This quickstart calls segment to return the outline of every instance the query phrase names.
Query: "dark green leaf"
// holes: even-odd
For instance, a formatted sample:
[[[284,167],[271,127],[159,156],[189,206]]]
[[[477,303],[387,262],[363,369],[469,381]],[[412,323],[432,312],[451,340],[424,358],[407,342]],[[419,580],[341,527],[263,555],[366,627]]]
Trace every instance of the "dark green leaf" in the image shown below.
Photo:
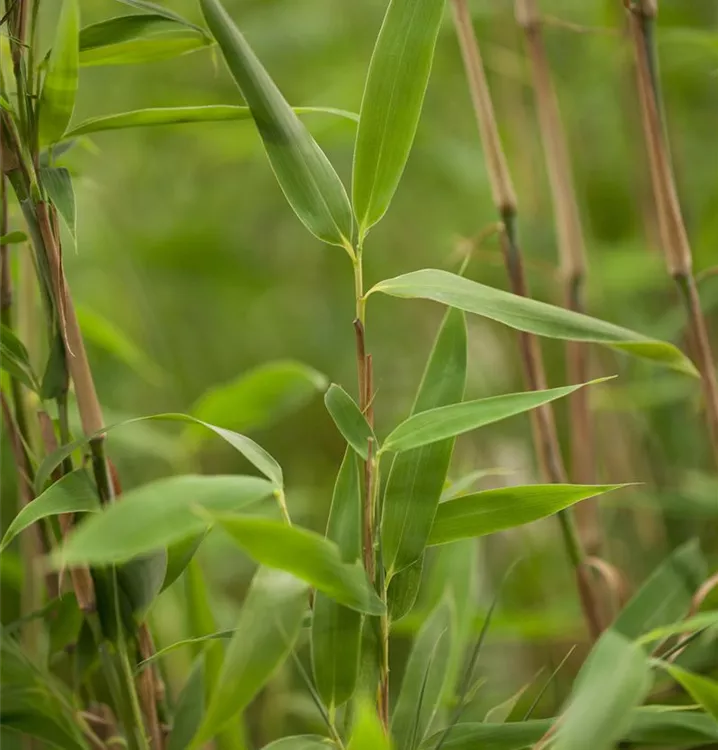
[[[167,563],[165,577],[162,586],[162,590],[164,590],[177,580],[187,567],[207,534],[204,530],[195,535],[188,537],[169,546],[167,550]]]
[[[29,360],[29,355],[24,345],[11,329],[2,323],[0,327],[0,365],[8,374],[33,391],[39,392],[40,388]]]
[[[70,173],[65,167],[41,167],[39,171],[40,182],[46,191],[51,202],[56,208],[66,225],[72,237],[76,240],[76,207],[74,190]]]
[[[412,750],[422,742],[437,710],[446,686],[447,668],[455,626],[453,602],[452,597],[446,597],[423,625],[416,638],[402,679],[401,688],[392,719],[391,730],[398,750]]]
[[[557,750],[607,750],[613,747],[630,726],[631,710],[643,701],[651,686],[651,674],[646,656],[642,649],[615,631],[608,629],[601,637],[594,647],[576,679],[568,705],[558,726],[553,747]]]
[[[198,748],[222,729],[233,716],[247,706],[252,699],[288,656],[298,635],[307,604],[307,586],[291,576],[281,573],[260,569],[255,576],[249,593],[243,605],[233,638],[229,646],[218,682],[214,687],[202,724],[193,739],[191,747]]]
[[[149,554],[133,559],[118,567],[116,571],[118,585],[125,597],[132,613],[138,622],[143,621],[151,605],[162,589],[167,569],[167,551],[162,549]]]
[[[168,32],[147,38],[131,39],[123,42],[81,50],[79,57],[79,64],[83,67],[140,64],[170,59],[204,49],[209,49],[211,45],[207,38],[191,32]]]
[[[425,548],[448,471],[453,450],[454,438],[442,441],[397,455],[392,463],[384,494],[381,536],[384,563],[388,578],[417,561]],[[435,342],[412,410],[413,414],[460,401],[464,393],[467,359],[465,318],[461,311],[449,310],[445,316]]]
[[[210,524],[197,510],[213,511],[240,510],[271,496],[274,487],[267,480],[243,476],[203,476],[185,475],[155,481],[123,494],[122,502],[116,503],[89,518],[72,533],[53,557],[57,565],[91,564],[98,565],[125,561],[201,532]]]
[[[215,519],[245,551],[260,564],[288,572],[307,582],[320,591],[336,601],[360,612],[376,615],[384,614],[384,607],[367,578],[365,571],[359,562],[351,564],[343,562],[340,551],[336,544],[311,531],[268,519],[226,515],[215,515]]]
[[[508,487],[484,491],[464,496],[439,504],[429,538],[428,545],[443,544],[466,538],[482,536],[535,521],[554,514],[582,500],[621,488],[628,485],[566,485],[552,484]]]
[[[63,0],[52,49],[47,62],[47,68],[41,92],[39,106],[39,129],[41,142],[45,144],[53,143],[61,139],[71,119],[75,104],[75,100],[78,84],[78,63],[79,47],[78,43],[80,16],[78,0]]]
[[[354,400],[338,385],[332,383],[325,395],[325,405],[338,429],[348,443],[365,461],[368,457],[369,439],[376,444],[376,439],[370,426]]]
[[[358,675],[361,638],[362,617],[356,610],[345,607],[322,594],[316,593],[314,600],[311,635],[312,664],[316,688],[324,703],[330,708],[342,705],[350,698],[354,691]],[[351,450],[347,450],[336,480],[327,527],[326,537],[337,543],[342,560],[346,563],[352,563],[361,557],[362,526],[361,499],[358,460]]]
[[[386,212],[402,175],[415,136],[430,73],[445,0],[391,0],[374,49],[362,102],[353,173],[353,201],[361,238]]]
[[[314,235],[328,243],[344,246],[351,243],[353,228],[353,218],[349,201],[341,181],[327,158],[288,104],[218,0],[201,0],[201,5],[206,21],[222,52],[228,67],[251,111],[278,181],[290,204],[299,218]]]
[[[380,282],[366,294],[380,292],[397,297],[430,299],[504,324],[517,330],[557,339],[598,343],[665,366],[696,376],[697,372],[692,362],[679,350],[671,344],[651,339],[622,327],[591,317],[481,284],[442,270],[424,269]]]
[[[8,527],[0,544],[0,552],[4,550],[20,532],[42,519],[52,517],[66,513],[99,511],[99,502],[96,491],[85,470],[79,469],[64,476],[52,485],[29,504],[23,506]]]

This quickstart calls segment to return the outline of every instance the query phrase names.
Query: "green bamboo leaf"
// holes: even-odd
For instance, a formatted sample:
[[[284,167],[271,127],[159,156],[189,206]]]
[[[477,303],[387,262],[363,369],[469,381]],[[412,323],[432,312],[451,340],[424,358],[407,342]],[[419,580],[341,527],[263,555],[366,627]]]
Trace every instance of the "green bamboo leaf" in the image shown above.
[[[490,724],[501,724],[506,722],[515,708],[518,702],[527,689],[530,687],[531,683],[527,683],[507,699],[487,711],[484,721]]]
[[[332,750],[335,746],[328,738],[315,735],[300,735],[296,736],[284,737],[264,746],[261,750]]]
[[[413,750],[422,742],[438,708],[447,682],[447,668],[455,626],[455,615],[452,597],[445,597],[423,625],[416,638],[402,679],[401,687],[391,723],[391,731],[398,750]]]
[[[265,428],[274,424],[289,414],[300,409],[319,391],[323,391],[328,386],[325,376],[301,362],[280,360],[263,364],[244,373],[233,381],[212,387],[203,394],[191,409],[192,414],[202,421],[221,425],[236,431],[243,432]],[[196,428],[189,428],[193,437]]]
[[[701,631],[718,625],[718,611],[705,611],[684,620],[660,627],[655,628],[637,639],[640,644],[647,644],[673,636]]]
[[[361,640],[362,616],[354,610],[337,603],[321,593],[316,593],[314,600],[311,634],[311,647],[312,663],[315,685],[322,700],[330,708],[342,705],[350,698],[354,691],[358,675]],[[325,537],[338,545],[342,561],[346,563],[352,563],[361,557],[362,529],[362,516],[358,459],[349,448],[345,455],[336,480]]]
[[[116,568],[117,582],[122,596],[126,602],[133,617],[138,622],[142,622],[154,601],[162,589],[167,569],[167,553],[165,549],[161,549],[132,559]]]
[[[60,331],[56,331],[52,337],[49,354],[42,378],[40,395],[43,400],[57,399],[68,392],[69,383],[66,359],[65,345]]]
[[[64,476],[52,485],[30,503],[23,507],[8,526],[0,544],[0,552],[4,551],[18,534],[33,524],[45,518],[53,517],[64,513],[87,512],[96,512],[100,509],[97,495],[92,483],[84,470],[79,469]]]
[[[6,234],[0,236],[0,245],[4,245],[17,244],[25,242],[29,239],[24,232],[20,231],[13,231]]]
[[[586,383],[538,391],[522,392],[448,405],[415,414],[396,427],[384,441],[381,452],[399,452],[427,445],[440,440],[453,437],[489,424],[523,413],[570,394],[583,387],[605,381],[611,378],[603,378]]]
[[[360,563],[349,564],[342,561],[341,554],[336,544],[311,531],[268,519],[223,514],[214,515],[214,519],[248,555],[261,564],[288,572],[303,580],[336,601],[360,612],[375,615],[383,614],[384,607],[368,580]]]
[[[384,492],[381,531],[382,552],[388,578],[417,561],[425,548],[441,493],[444,486],[453,450],[454,439],[449,439],[399,454],[393,460]],[[464,393],[467,357],[465,320],[463,313],[451,309],[445,316],[435,342],[412,410],[413,414],[460,401]]]
[[[40,139],[43,144],[53,143],[60,140],[70,121],[74,110],[78,82],[79,48],[78,44],[80,15],[78,0],[63,0],[52,49],[47,62],[47,69],[41,91],[39,106],[39,127]]]
[[[356,718],[347,750],[391,750],[392,744],[379,720],[376,709],[368,700],[364,699],[358,705]]]
[[[333,383],[327,391],[324,399],[326,407],[340,432],[347,442],[364,460],[368,460],[369,450],[369,441],[377,443],[372,429],[357,405],[345,390]]]
[[[532,522],[554,514],[582,500],[624,487],[629,485],[585,485],[551,484],[508,487],[484,491],[464,496],[439,504],[428,541],[429,545],[445,544],[461,539],[486,535]]]
[[[413,608],[417,598],[421,583],[425,557],[423,553],[419,559],[393,576],[390,581],[387,592],[387,605],[391,622],[396,622],[408,614]]]
[[[222,121],[251,120],[252,116],[249,107],[238,105],[200,105],[176,107],[149,108],[90,118],[69,129],[62,138],[67,139],[96,132],[141,127],[174,125],[181,124]],[[294,107],[293,111],[298,115],[315,114],[326,114],[353,121],[358,121],[357,115],[349,111],[327,107]]]
[[[167,742],[167,750],[184,750],[188,747],[201,724],[206,710],[205,698],[207,694],[205,658],[206,654],[202,653],[195,660],[189,676],[179,696],[175,709],[173,726]]]
[[[146,13],[159,15],[169,20],[205,35],[207,34],[206,30],[199,26],[189,21],[179,14],[163,5],[147,0],[116,0],[124,5],[135,8]]]
[[[201,50],[211,48],[212,44],[207,38],[194,33],[182,32],[168,32],[145,38],[132,39],[112,44],[84,49],[79,54],[79,66],[84,67],[90,67],[141,64],[175,58]]]
[[[697,377],[695,366],[681,351],[671,344],[651,339],[633,331],[598,319],[481,284],[442,270],[424,269],[379,282],[365,296],[380,292],[396,297],[428,299],[500,322],[514,329],[550,338],[602,344],[615,349]]]
[[[125,331],[90,307],[78,304],[76,310],[81,329],[85,340],[103,349],[125,364],[136,373],[144,377],[149,383],[158,384],[162,381],[163,375],[156,363],[130,339]]]
[[[66,225],[74,241],[76,241],[76,206],[75,195],[71,176],[67,168],[61,167],[40,167],[39,172],[40,181],[50,200],[56,208]]]
[[[364,237],[371,226],[378,222],[387,210],[402,175],[415,135],[431,70],[435,46],[444,7],[444,0],[391,0],[380,31],[371,60],[362,102],[353,173],[353,204],[359,227],[360,238]]]
[[[677,682],[683,687],[685,691],[711,715],[718,722],[718,682],[707,677],[693,673],[674,664],[659,660],[654,660],[653,663],[661,667]]]
[[[551,746],[557,750],[610,750],[630,726],[631,710],[643,701],[651,686],[651,674],[646,655],[640,647],[613,630],[608,630],[600,637],[578,675],[566,709],[556,731],[555,743]]]
[[[314,235],[328,243],[346,247],[352,241],[353,219],[350,204],[342,183],[328,159],[290,107],[218,0],[200,0],[203,13],[211,32],[217,41],[230,71],[251,110],[269,159],[281,188],[298,217]]]
[[[243,710],[288,656],[299,633],[307,603],[307,586],[292,576],[274,571],[260,569],[255,576],[250,590],[241,610],[233,638],[229,645],[218,681],[214,688],[202,723],[192,741],[191,748],[197,748],[217,734],[239,711]]]
[[[0,328],[0,367],[19,382],[36,393],[40,392],[40,386],[29,360],[29,355],[25,346],[9,327],[1,323]]]
[[[167,566],[162,588],[164,590],[174,583],[185,570],[190,563],[206,535],[204,530],[194,535],[181,540],[169,546],[167,550]]]
[[[149,13],[126,15],[111,18],[82,28],[79,34],[79,47],[81,51],[114,44],[142,37],[151,34],[156,31],[164,31],[177,25],[179,21],[162,13],[152,12]],[[182,22],[180,26],[187,27],[187,22]],[[205,32],[198,28],[196,29],[204,36]]]
[[[152,420],[185,422],[200,425],[216,434],[238,451],[256,468],[274,483],[276,489],[283,487],[283,477],[281,468],[274,458],[256,443],[246,436],[201,421],[192,416],[178,413],[164,413],[128,419],[106,427],[94,435],[85,436],[61,447],[44,458],[37,470],[34,485],[39,492],[42,488],[54,469],[76,450],[85,448],[93,438],[106,434],[116,428]]]
[[[670,625],[681,619],[688,613],[695,592],[707,576],[707,567],[697,540],[691,540],[675,550],[652,574],[618,615],[611,627],[628,638],[636,639],[645,633],[660,627]]]
[[[489,469],[481,469],[472,471],[458,479],[448,482],[441,496],[441,501],[447,501],[468,493],[471,488],[475,483],[488,476],[503,476],[510,475],[512,471],[500,468],[491,468]]]
[[[175,642],[157,651],[148,658],[140,662],[137,666],[136,673],[140,672],[152,663],[177,650],[188,646],[197,647],[201,647],[212,641],[219,640],[230,640],[237,631],[233,628],[184,639]],[[204,653],[202,648],[198,648],[198,653]]]
[[[83,564],[98,565],[121,562],[155,550],[202,531],[210,524],[196,512],[197,507],[208,511],[241,510],[272,495],[275,487],[265,479],[243,476],[203,476],[185,475],[155,481],[123,494],[122,502],[112,504],[77,527],[53,557],[57,566]]]

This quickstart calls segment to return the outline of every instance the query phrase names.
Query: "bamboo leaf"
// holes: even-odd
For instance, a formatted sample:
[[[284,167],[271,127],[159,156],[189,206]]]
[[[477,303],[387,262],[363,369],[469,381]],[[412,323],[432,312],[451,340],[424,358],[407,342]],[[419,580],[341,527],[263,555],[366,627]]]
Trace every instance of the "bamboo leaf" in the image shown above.
[[[369,291],[366,296],[379,292],[397,297],[430,299],[502,323],[517,330],[556,339],[597,343],[697,377],[695,366],[681,351],[671,344],[655,340],[611,323],[481,284],[442,270],[424,269],[380,282]]]
[[[78,0],[63,0],[52,49],[47,62],[47,69],[41,91],[39,106],[39,127],[40,139],[43,144],[53,143],[60,140],[71,119],[75,104],[75,100],[78,84],[79,48],[78,44],[80,15]]]
[[[656,628],[641,636],[638,640],[639,643],[646,644],[673,636],[682,634],[695,632],[714,627],[718,624],[718,611],[705,611],[681,621],[664,626]]]
[[[63,136],[64,140],[96,132],[141,127],[160,126],[220,121],[239,121],[253,119],[249,107],[238,105],[200,105],[193,106],[149,108],[90,118],[69,129]],[[298,115],[315,114],[326,114],[357,122],[357,115],[349,111],[327,107],[294,107],[293,111]]]
[[[177,25],[177,20],[162,13],[153,12],[149,13],[125,15],[111,18],[82,28],[79,34],[79,45],[80,51],[96,48],[143,37],[157,31],[164,31]],[[186,28],[187,22],[179,24]],[[196,28],[203,35],[203,30]]]
[[[46,191],[51,202],[56,208],[66,225],[74,241],[76,241],[76,205],[74,189],[70,173],[65,167],[41,167],[39,171],[40,182]]]
[[[205,712],[206,681],[205,670],[205,662],[206,654],[202,653],[195,660],[191,671],[183,688],[176,705],[172,730],[168,738],[167,750],[184,750],[189,746],[201,723]]]
[[[174,583],[185,570],[190,563],[206,535],[204,530],[194,535],[181,540],[169,546],[167,550],[167,566],[162,588],[164,590]]]
[[[352,564],[343,562],[339,549],[336,544],[311,531],[268,519],[227,515],[214,515],[215,520],[249,556],[262,565],[288,572],[310,584],[320,592],[340,603],[357,611],[374,615],[384,614],[384,607],[370,583],[362,566],[358,561]]]
[[[106,434],[116,428],[151,420],[166,421],[175,421],[196,424],[208,429],[224,440],[243,455],[256,468],[274,483],[276,490],[283,486],[283,477],[281,468],[274,458],[256,443],[246,436],[201,421],[191,416],[178,413],[164,413],[124,420],[116,424],[107,426],[94,435],[86,436],[61,447],[44,458],[37,470],[35,480],[36,489],[41,490],[55,468],[76,450],[86,447],[93,438]]]
[[[415,414],[395,428],[384,441],[382,452],[399,452],[427,445],[440,440],[453,437],[528,411],[537,407],[568,395],[583,387],[604,381],[604,378],[587,383],[538,391],[522,392],[448,405]]]
[[[334,746],[327,738],[315,735],[300,735],[296,736],[284,737],[264,746],[263,750],[331,750]]]
[[[29,504],[24,505],[9,525],[0,544],[0,552],[4,551],[17,535],[33,524],[43,519],[66,513],[85,512],[96,512],[100,509],[98,497],[92,483],[84,470],[79,469],[64,476],[52,485]]]
[[[25,346],[9,327],[1,323],[0,328],[0,367],[19,382],[34,392],[40,392],[40,386],[29,360],[29,355]]]
[[[554,514],[582,500],[624,487],[629,485],[589,485],[551,484],[507,487],[483,491],[444,502],[439,504],[428,541],[429,545],[443,544],[466,538],[482,536],[529,523]]]
[[[168,32],[145,38],[131,39],[118,43],[84,49],[79,54],[79,64],[83,67],[141,64],[175,58],[204,49],[208,49],[212,46],[206,37],[194,33],[182,32]]]
[[[221,50],[228,67],[252,113],[271,164],[281,188],[298,217],[313,234],[323,241],[341,246],[351,243],[353,228],[352,212],[344,187],[326,156],[294,113],[233,22],[219,0],[201,0],[200,4],[207,23]]]
[[[151,14],[159,15],[169,20],[205,35],[207,32],[201,27],[189,21],[179,14],[163,5],[152,2],[149,0],[116,0],[123,4]]]
[[[450,482],[443,491],[441,497],[442,502],[448,500],[467,494],[474,484],[484,478],[490,476],[496,476],[509,475],[513,472],[500,468],[491,468],[489,469],[481,469],[472,471],[456,480]]]
[[[706,565],[697,540],[691,540],[675,550],[652,574],[618,615],[612,626],[614,630],[631,639],[639,638],[642,634],[660,627],[670,625],[683,618],[689,610],[695,593],[707,575]]]
[[[195,510],[200,507],[206,511],[238,511],[271,496],[274,490],[273,485],[265,479],[243,476],[203,476],[185,475],[154,481],[123,494],[122,502],[113,504],[89,518],[72,532],[53,557],[57,566],[83,564],[98,565],[121,562],[152,551],[203,531],[210,524]]]
[[[387,593],[387,605],[391,622],[396,622],[408,614],[413,608],[417,598],[421,583],[425,557],[422,553],[419,559],[393,576],[390,581]]]
[[[718,682],[707,677],[693,673],[678,666],[661,660],[654,660],[654,664],[658,665],[666,671],[677,682],[683,687],[685,691],[711,715],[718,722]]]
[[[232,641],[230,642],[218,682],[214,688],[202,724],[193,739],[191,747],[197,748],[214,736],[229,722],[234,715],[246,707],[252,699],[288,656],[298,635],[307,605],[307,586],[291,576],[273,571],[259,569],[242,608]]]
[[[509,698],[487,711],[484,721],[490,724],[501,724],[506,722],[522,696],[526,690],[530,687],[531,683],[527,683]]]
[[[607,630],[601,637],[594,647],[579,673],[566,709],[556,731],[555,750],[609,750],[621,738],[630,725],[631,711],[643,701],[651,686],[651,674],[645,654],[641,648],[613,630]]]
[[[324,399],[326,407],[339,431],[348,443],[364,460],[368,460],[369,441],[377,442],[371,427],[355,402],[339,385],[332,384],[327,391]]]
[[[359,702],[356,719],[347,750],[391,750],[392,744],[380,722],[375,708],[366,699]]]
[[[444,487],[453,450],[454,440],[450,438],[436,443],[399,454],[393,460],[384,492],[381,531],[382,552],[388,578],[417,561],[425,548],[441,493]],[[466,328],[463,314],[458,311],[448,311],[441,325],[411,413],[420,412],[457,402],[463,398],[466,374]]]
[[[19,244],[27,241],[28,239],[27,235],[21,231],[13,231],[6,234],[0,236],[0,245]]]
[[[455,626],[453,600],[447,596],[437,607],[424,624],[416,637],[402,680],[401,687],[392,719],[391,730],[398,750],[412,750],[422,742],[436,712],[446,684],[447,668]]]
[[[353,176],[353,204],[359,227],[360,238],[364,237],[371,226],[378,222],[387,210],[402,175],[415,135],[431,70],[435,46],[444,7],[444,0],[391,0],[384,19],[372,56],[363,97],[355,153]]]
[[[150,607],[162,589],[167,569],[167,552],[164,548],[132,559],[116,568],[118,586],[128,605],[132,615],[137,622],[143,622]]]
[[[302,408],[317,392],[326,388],[327,384],[325,376],[301,362],[280,360],[263,364],[244,373],[238,378],[230,382],[212,387],[202,395],[192,408],[192,414],[204,422],[222,425],[235,431],[242,432],[265,428],[274,424],[289,414]],[[194,436],[195,428],[189,428]]]
[[[137,667],[136,672],[138,673],[154,662],[170,653],[187,646],[202,646],[209,642],[217,640],[227,640],[232,638],[235,632],[234,628],[183,639],[173,643],[157,651],[148,658],[140,662]]]

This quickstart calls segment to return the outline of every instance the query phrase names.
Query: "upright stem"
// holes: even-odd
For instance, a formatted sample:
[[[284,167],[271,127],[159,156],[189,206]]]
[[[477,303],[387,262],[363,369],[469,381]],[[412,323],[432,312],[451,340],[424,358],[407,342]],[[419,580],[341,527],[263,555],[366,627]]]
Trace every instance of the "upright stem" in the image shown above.
[[[635,54],[638,96],[641,109],[643,133],[647,152],[660,238],[669,272],[676,284],[687,313],[693,353],[696,359],[701,376],[706,412],[706,419],[715,461],[718,466],[718,383],[705,319],[702,312],[692,268],[692,253],[681,210],[671,164],[670,151],[662,117],[662,94],[655,47],[654,30],[658,0],[634,0],[628,7],[629,26]]]
[[[530,297],[517,235],[517,200],[498,130],[494,110],[466,0],[452,0],[455,25],[487,164],[494,202],[500,218],[504,225],[503,243],[504,259],[512,290],[516,294]],[[588,630],[593,639],[602,631],[597,606],[584,563],[585,555],[577,533],[572,513],[567,509],[558,514],[564,544],[575,574],[580,601]],[[535,446],[541,471],[546,481],[556,483],[565,482],[565,472],[551,406],[546,405],[532,411],[532,422]],[[545,389],[546,379],[540,347],[535,337],[525,333],[519,333],[519,342],[526,386],[532,390]]]
[[[525,44],[532,77],[542,143],[551,191],[564,291],[564,305],[574,312],[584,312],[584,291],[586,272],[586,253],[582,226],[577,204],[565,134],[544,46],[537,0],[516,0],[515,11],[517,21],[525,33]],[[580,389],[569,397],[571,432],[571,478],[578,483],[589,484],[595,481],[594,448],[593,430],[589,410],[588,389]],[[597,502],[587,499],[576,507],[576,515],[584,544],[590,553],[595,554],[600,544],[600,533]],[[576,383],[586,382],[589,378],[588,345],[575,342],[567,342],[567,371],[569,382]]]

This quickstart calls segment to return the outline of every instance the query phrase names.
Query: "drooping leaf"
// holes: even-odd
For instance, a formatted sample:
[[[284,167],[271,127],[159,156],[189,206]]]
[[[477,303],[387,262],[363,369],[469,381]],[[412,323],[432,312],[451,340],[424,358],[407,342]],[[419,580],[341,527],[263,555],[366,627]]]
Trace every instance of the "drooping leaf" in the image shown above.
[[[39,171],[40,182],[65,223],[72,237],[76,240],[76,207],[74,190],[70,173],[65,167],[41,167]]]
[[[567,386],[545,390],[522,392],[453,404],[414,414],[395,428],[383,442],[382,452],[399,452],[415,448],[458,435],[530,410],[572,393],[580,388],[600,382],[605,379],[600,379],[589,383]]]
[[[365,461],[368,457],[369,440],[376,442],[373,431],[357,405],[345,390],[333,383],[327,391],[324,399],[326,407],[340,432],[347,442]]]
[[[667,625],[655,628],[640,637],[638,641],[643,644],[647,644],[673,636],[683,634],[701,631],[705,629],[715,627],[718,623],[718,610],[702,612],[683,620]]]
[[[32,391],[39,392],[40,387],[29,360],[29,355],[24,345],[11,329],[2,323],[0,329],[0,367],[13,377]]]
[[[276,489],[282,488],[283,482],[282,469],[274,458],[255,442],[243,435],[201,421],[192,416],[178,413],[164,413],[128,419],[113,425],[109,425],[94,435],[86,436],[65,445],[45,457],[37,469],[35,480],[35,488],[40,490],[58,465],[76,450],[85,448],[93,438],[102,435],[116,428],[150,420],[186,422],[199,425],[211,431],[224,440],[237,450],[265,476],[273,482]]]
[[[551,484],[508,487],[484,491],[464,496],[439,504],[428,541],[429,545],[443,544],[461,539],[486,535],[532,522],[554,514],[582,500],[621,488],[628,485],[567,485]]]
[[[206,476],[184,475],[155,481],[124,493],[121,502],[112,504],[99,513],[95,514],[74,530],[54,556],[57,565],[85,564],[96,565],[122,562],[165,546],[203,531],[210,523],[195,510],[200,507],[206,511],[238,511],[271,496],[274,488],[267,480],[254,477],[240,476]]]
[[[390,620],[394,622],[401,619],[411,611],[416,601],[421,583],[425,557],[423,553],[419,559],[393,576],[390,581],[387,592],[387,604]]]
[[[206,21],[222,52],[228,67],[251,111],[279,184],[298,217],[314,235],[328,243],[344,246],[351,242],[353,231],[353,217],[346,191],[330,162],[291,108],[221,4],[218,0],[201,0],[200,4]]]
[[[348,746],[348,750],[391,750],[392,744],[377,715],[376,708],[365,699],[358,704],[357,715]]]
[[[401,687],[391,723],[391,731],[398,750],[413,750],[422,742],[437,710],[446,685],[447,667],[455,627],[453,599],[447,596],[438,606],[424,624],[416,637],[402,680]]]
[[[239,616],[234,636],[229,645],[218,683],[214,687],[203,721],[192,741],[191,748],[198,748],[226,725],[234,715],[243,709],[270,678],[289,654],[298,635],[307,603],[307,586],[292,576],[277,572],[260,569],[256,574]]]
[[[453,450],[454,440],[450,438],[445,440],[397,455],[393,460],[384,493],[381,527],[382,555],[389,580],[395,574],[418,560],[425,547],[445,482]],[[466,347],[466,327],[463,313],[450,309],[442,322],[411,413],[424,411],[460,401],[463,397],[466,377],[467,352]]]
[[[0,544],[0,552],[4,551],[17,535],[25,529],[44,518],[54,517],[64,513],[85,512],[97,512],[100,508],[98,497],[92,482],[84,469],[78,469],[64,476],[52,485],[30,503],[25,504],[9,525]]]
[[[681,351],[671,344],[655,340],[611,323],[481,284],[443,270],[425,269],[379,282],[365,296],[380,292],[396,297],[428,299],[500,322],[514,329],[550,338],[602,344],[612,348],[695,376],[697,372],[694,365]]]
[[[162,586],[163,591],[175,582],[188,566],[206,535],[205,530],[195,535],[188,537],[169,546],[167,550],[167,564],[165,576]]]
[[[211,48],[211,44],[206,37],[194,33],[180,32],[168,32],[145,38],[130,39],[122,42],[84,49],[79,54],[79,63],[81,67],[90,67],[141,64],[170,59],[202,50]]]
[[[363,97],[355,153],[353,176],[353,202],[361,239],[385,213],[397,188],[414,139],[428,82],[445,0],[391,0],[384,19],[372,56]]]
[[[643,701],[651,685],[651,674],[646,655],[640,647],[617,632],[610,629],[603,634],[594,647],[576,679],[568,705],[558,726],[553,747],[557,750],[609,750],[622,737],[630,725],[631,711]]]
[[[17,244],[25,242],[29,239],[24,232],[20,231],[12,231],[8,233],[0,236],[0,245],[4,245]]]
[[[189,21],[179,14],[163,5],[147,0],[116,0],[124,5],[132,7],[142,11],[146,14],[150,14],[159,15],[169,20],[205,35],[207,32],[201,27]]]
[[[66,132],[63,139],[67,139],[102,131],[144,127],[223,121],[234,121],[251,120],[252,116],[249,107],[238,105],[199,105],[195,106],[149,108],[90,118],[81,122]],[[294,112],[299,116],[307,114],[326,114],[357,122],[357,115],[349,111],[327,107],[293,107]]]
[[[321,593],[317,593],[314,598],[311,632],[311,649],[313,673],[317,692],[329,708],[343,705],[354,692],[358,675],[361,640],[362,619],[359,613],[334,601]],[[361,499],[358,460],[351,450],[347,450],[336,480],[325,537],[337,543],[342,560],[346,563],[352,563],[361,557],[362,527]]]
[[[339,548],[336,544],[311,531],[272,520],[245,516],[215,515],[215,521],[225,529],[239,546],[260,564],[286,571],[310,584],[319,591],[346,606],[368,614],[378,615],[383,613],[384,607],[367,578],[365,571],[359,562],[351,564],[343,562]]]
[[[702,675],[696,674],[673,664],[663,661],[655,660],[662,668],[676,680],[694,700],[698,703],[718,722],[718,682]]]
[[[653,573],[618,615],[611,628],[629,638],[634,639],[654,629],[677,622],[685,616],[691,605],[693,597],[698,588],[706,577],[706,565],[697,540],[691,540],[674,551]]]
[[[78,38],[79,34],[80,14],[78,0],[63,0],[59,18],[57,24],[53,46],[48,59],[46,72],[40,96],[39,109],[39,130],[41,143],[48,144],[60,140],[70,121],[74,110],[78,82],[79,48]]]
[[[243,432],[267,427],[305,405],[317,392],[327,387],[326,379],[322,374],[300,362],[282,360],[261,365],[246,372],[233,381],[211,388],[202,395],[192,408],[192,414],[203,421],[221,425],[236,431]]]
[[[156,363],[130,339],[127,333],[117,325],[90,307],[78,304],[76,310],[81,329],[85,340],[103,349],[125,364],[135,372],[145,378],[149,383],[157,384],[162,381],[163,375]]]

